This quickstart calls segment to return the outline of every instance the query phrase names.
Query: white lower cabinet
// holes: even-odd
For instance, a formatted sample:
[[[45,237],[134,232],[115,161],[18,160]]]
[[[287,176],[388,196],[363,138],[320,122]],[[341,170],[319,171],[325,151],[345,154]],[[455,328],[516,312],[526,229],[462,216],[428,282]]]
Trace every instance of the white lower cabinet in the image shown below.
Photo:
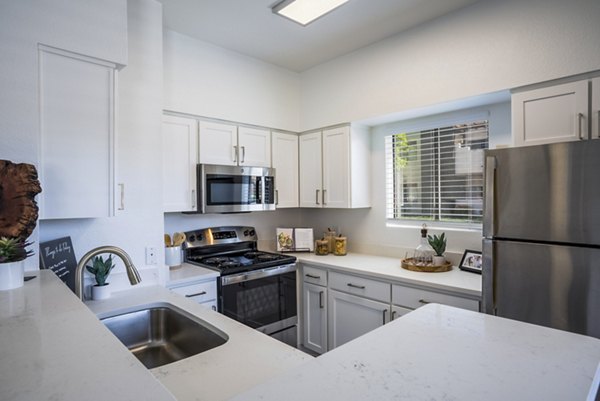
[[[383,325],[389,320],[390,304],[372,300],[334,290],[330,290],[328,300],[330,308],[329,315],[329,344],[331,349],[335,348],[341,345],[373,330]]]
[[[302,337],[301,343],[306,348],[317,353],[324,353],[394,320],[427,303],[438,303],[479,312],[480,300],[458,295],[416,287],[411,287],[356,274],[349,274],[336,270],[313,266],[302,263],[300,271],[302,278],[302,308],[300,321]]]
[[[167,286],[172,292],[179,294],[215,311],[217,310],[217,305],[216,301],[217,297],[217,293],[216,278],[211,278],[179,285]]]
[[[303,325],[303,330],[304,346],[308,349],[320,354],[327,351],[327,295],[328,289],[325,287],[305,282],[303,292],[303,310],[304,314]]]

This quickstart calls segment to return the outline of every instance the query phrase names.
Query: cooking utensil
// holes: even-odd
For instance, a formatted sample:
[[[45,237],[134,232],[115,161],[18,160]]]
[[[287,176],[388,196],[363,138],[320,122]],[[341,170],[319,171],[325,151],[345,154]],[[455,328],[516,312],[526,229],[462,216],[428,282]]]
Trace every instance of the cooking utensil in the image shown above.
[[[185,234],[180,232],[175,232],[173,235],[173,246],[180,246],[185,242],[186,238]]]
[[[170,247],[173,246],[172,239],[171,241],[171,236],[168,234],[164,234],[164,242],[166,247]]]

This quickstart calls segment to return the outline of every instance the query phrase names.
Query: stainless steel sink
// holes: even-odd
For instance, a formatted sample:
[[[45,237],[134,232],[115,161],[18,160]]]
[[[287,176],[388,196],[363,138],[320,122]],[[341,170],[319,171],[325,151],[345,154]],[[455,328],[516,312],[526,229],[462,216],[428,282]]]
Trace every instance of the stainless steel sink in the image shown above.
[[[168,304],[163,304],[100,319],[104,324],[148,369],[164,365],[210,350],[226,343],[228,339],[227,335],[210,326],[206,323]]]

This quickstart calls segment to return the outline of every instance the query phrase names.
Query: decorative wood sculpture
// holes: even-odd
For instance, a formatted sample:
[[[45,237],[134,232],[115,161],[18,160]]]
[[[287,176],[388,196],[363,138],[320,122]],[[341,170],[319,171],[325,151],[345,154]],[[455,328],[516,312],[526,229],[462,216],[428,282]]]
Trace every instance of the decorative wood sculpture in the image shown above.
[[[38,178],[36,169],[33,165],[24,163],[18,164],[13,163],[7,160],[0,160],[0,236],[13,237],[20,238],[24,240],[29,237],[37,224],[38,214],[38,207],[34,197],[42,191]]]

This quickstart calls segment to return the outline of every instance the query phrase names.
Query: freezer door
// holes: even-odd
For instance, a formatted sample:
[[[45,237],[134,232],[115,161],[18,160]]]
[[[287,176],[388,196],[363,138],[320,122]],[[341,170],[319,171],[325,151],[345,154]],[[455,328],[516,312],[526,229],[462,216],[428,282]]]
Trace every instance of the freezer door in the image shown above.
[[[484,246],[483,289],[487,313],[493,313],[499,316],[600,338],[600,249],[594,248],[563,246],[505,241],[485,241]]]
[[[493,150],[486,151],[486,177],[484,215],[484,237],[491,238],[530,240],[537,242],[554,242],[600,246],[600,140]]]

